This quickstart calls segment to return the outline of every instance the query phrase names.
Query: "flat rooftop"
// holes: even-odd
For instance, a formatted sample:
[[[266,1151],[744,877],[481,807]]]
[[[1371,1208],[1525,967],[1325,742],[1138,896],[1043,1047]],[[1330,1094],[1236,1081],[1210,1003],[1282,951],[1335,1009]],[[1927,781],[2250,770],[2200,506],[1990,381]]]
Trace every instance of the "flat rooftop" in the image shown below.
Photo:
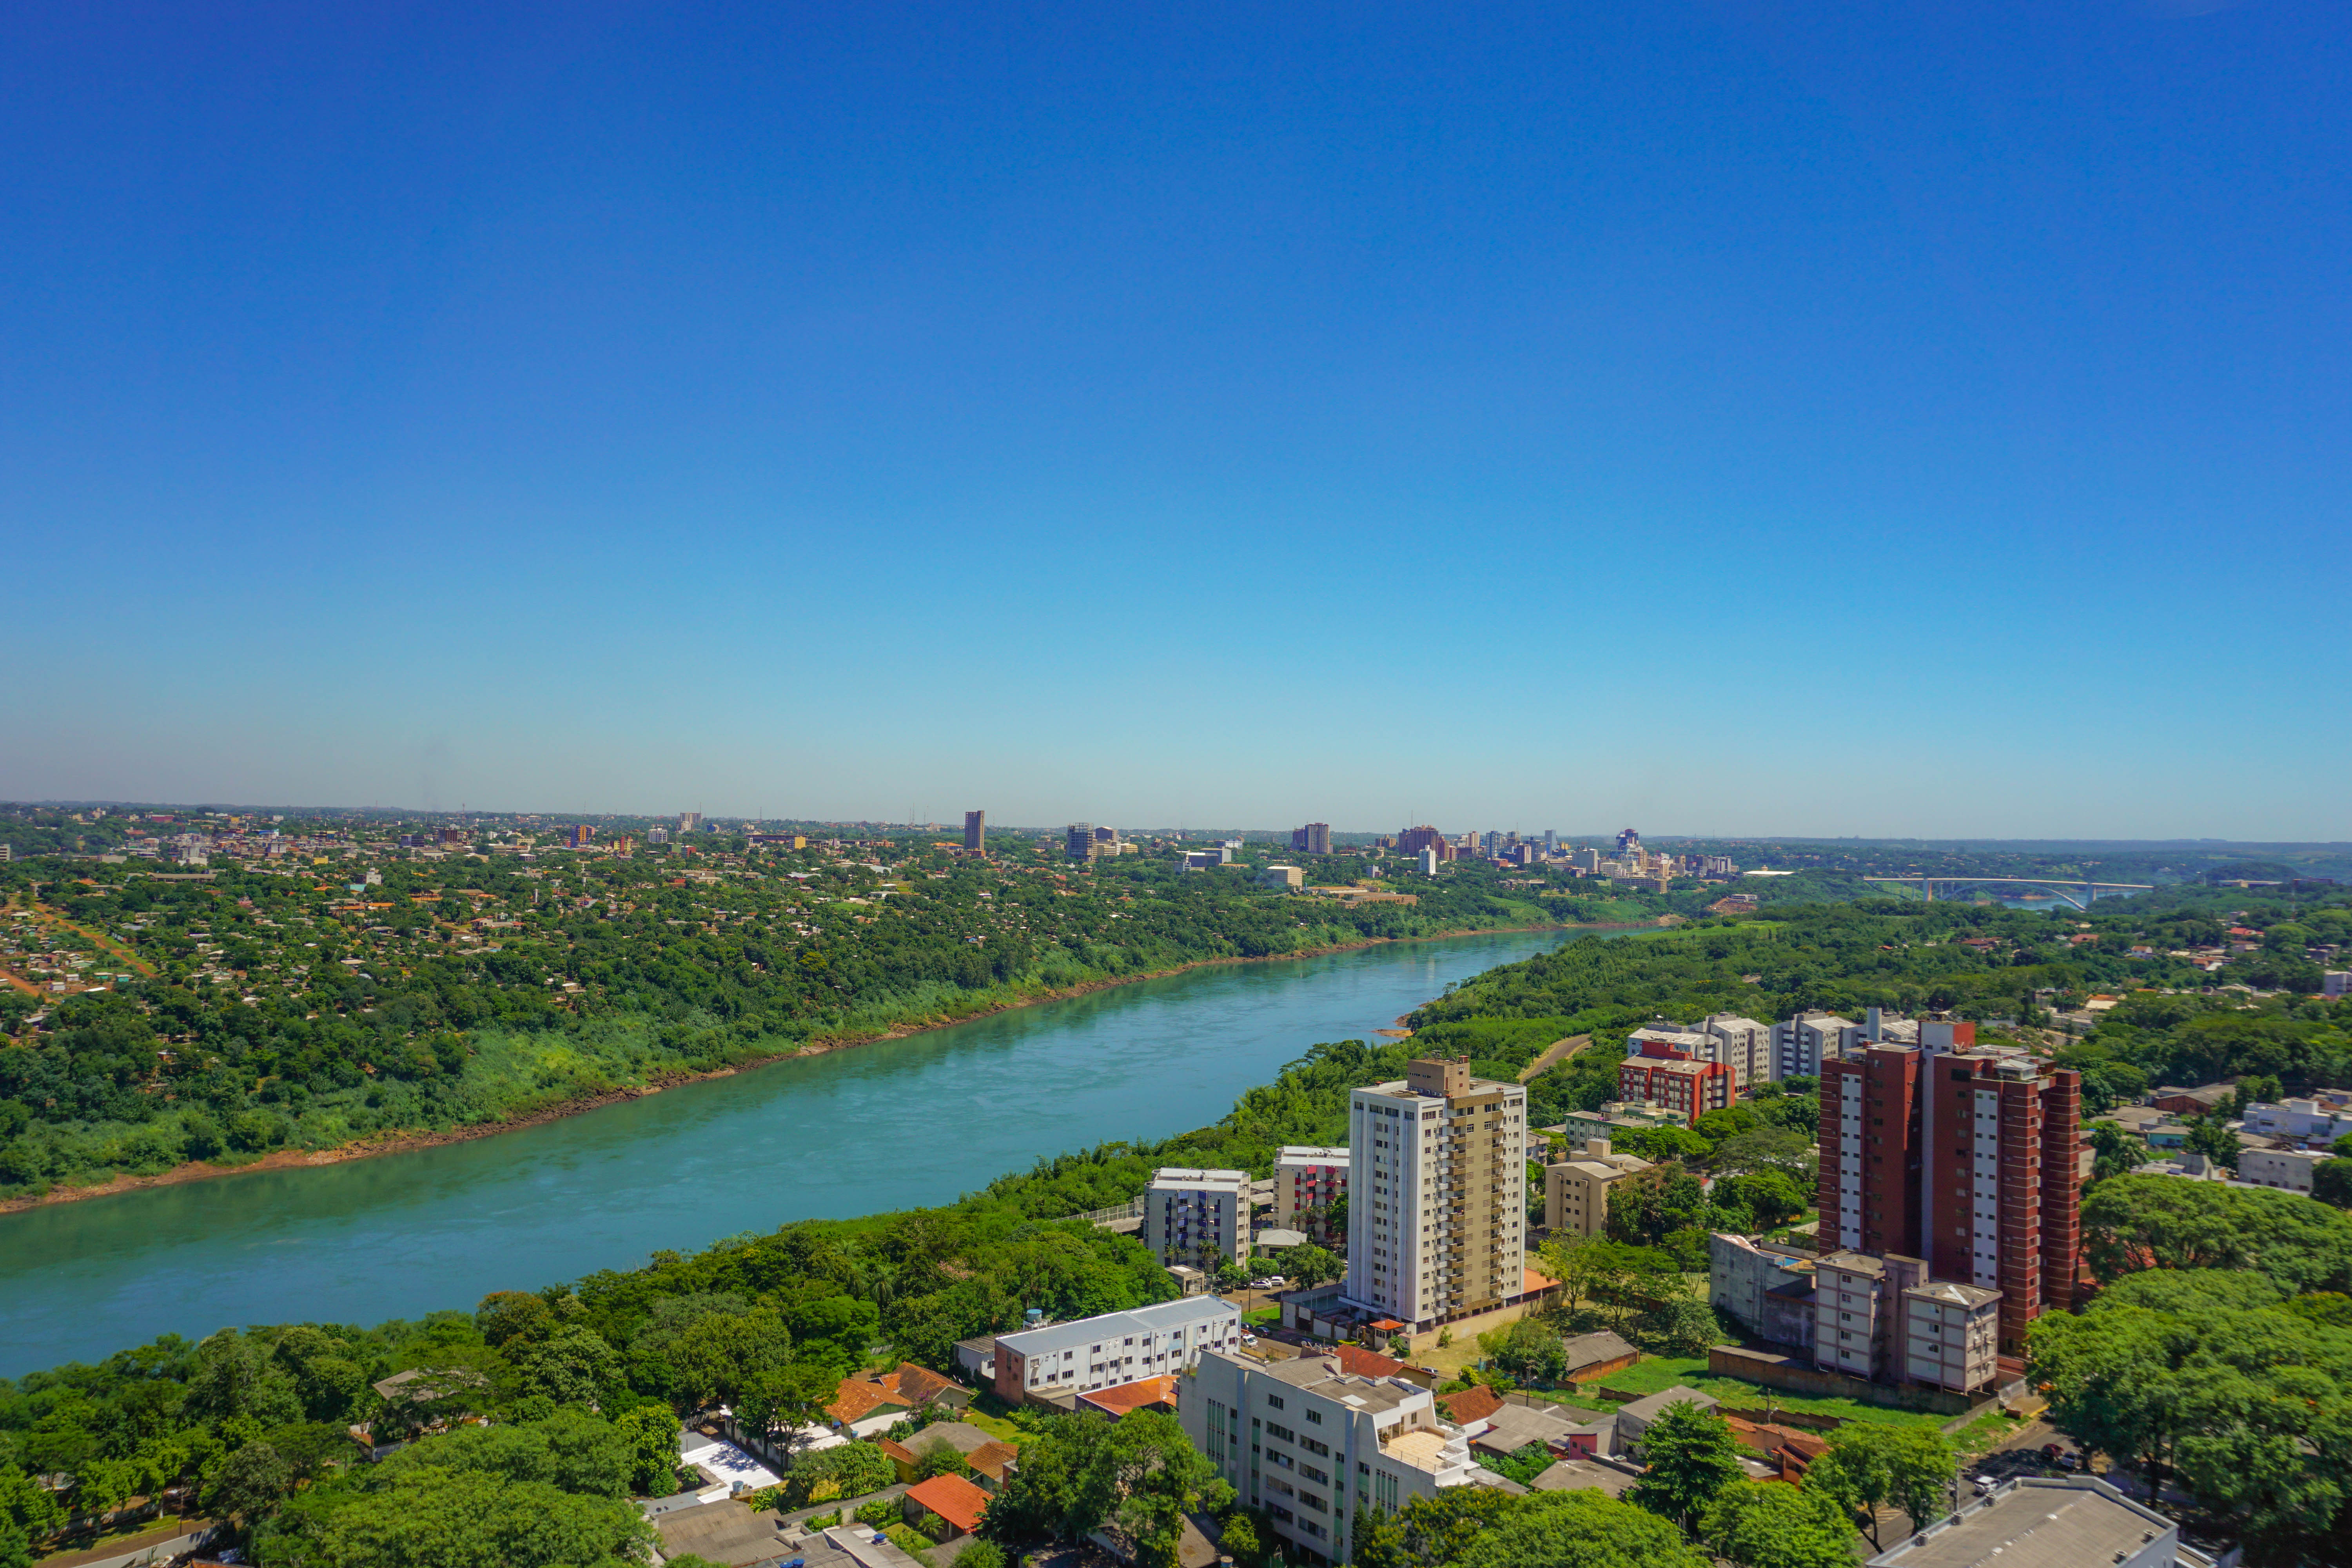
[[[2095,1568],[2138,1553],[2157,1537],[2173,1531],[2172,1521],[2130,1500],[2106,1483],[2086,1477],[2023,1478],[1996,1490],[1991,1498],[1968,1505],[1953,1522],[1933,1527],[1923,1535],[1908,1538],[1869,1560],[1869,1564],[1925,1568]],[[2179,1552],[2180,1562],[2202,1561]]]
[[[1238,1321],[1240,1309],[1234,1303],[1215,1297],[1190,1297],[1118,1312],[996,1336],[997,1348],[1029,1356],[1066,1349],[1076,1349],[1147,1332],[1157,1333],[1230,1317]]]

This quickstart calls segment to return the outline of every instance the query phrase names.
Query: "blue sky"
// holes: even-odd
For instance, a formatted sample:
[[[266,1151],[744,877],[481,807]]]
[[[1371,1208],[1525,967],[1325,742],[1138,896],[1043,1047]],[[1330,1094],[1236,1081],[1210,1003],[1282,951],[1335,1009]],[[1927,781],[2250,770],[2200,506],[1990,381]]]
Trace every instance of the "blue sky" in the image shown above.
[[[10,574],[0,795],[932,818],[982,805],[998,820],[1604,830],[2352,838],[2346,715],[2352,45],[2335,5],[2105,0],[2024,5],[1727,4],[1660,7],[542,5],[17,7],[0,19],[0,521]]]

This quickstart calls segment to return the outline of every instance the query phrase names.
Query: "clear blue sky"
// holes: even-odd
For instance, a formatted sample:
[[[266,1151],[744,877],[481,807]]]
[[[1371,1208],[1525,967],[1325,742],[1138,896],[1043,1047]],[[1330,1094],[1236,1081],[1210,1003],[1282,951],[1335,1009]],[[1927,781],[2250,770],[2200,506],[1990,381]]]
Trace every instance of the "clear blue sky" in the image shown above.
[[[0,795],[933,818],[983,805],[994,820],[1681,831],[2350,838],[2352,36],[2336,4],[1531,5],[121,5],[98,2],[0,16],[0,528],[8,574]]]

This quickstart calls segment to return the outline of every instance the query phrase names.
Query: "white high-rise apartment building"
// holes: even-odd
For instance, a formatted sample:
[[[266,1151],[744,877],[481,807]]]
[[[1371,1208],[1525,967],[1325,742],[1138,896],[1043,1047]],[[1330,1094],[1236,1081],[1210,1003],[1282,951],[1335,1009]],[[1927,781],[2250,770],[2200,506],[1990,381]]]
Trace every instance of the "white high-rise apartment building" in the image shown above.
[[[1526,1090],[1518,1084],[1473,1079],[1465,1062],[1423,1058],[1410,1063],[1406,1079],[1355,1089],[1350,1099],[1349,1254],[1342,1301],[1405,1322],[1412,1332],[1517,1300],[1525,1291]]]
[[[1778,1065],[1773,1026],[1753,1019],[1731,1015],[1710,1015],[1693,1027],[1712,1041],[1713,1059],[1732,1067],[1738,1087],[1745,1094],[1750,1085],[1776,1080]]]
[[[1823,1062],[1843,1059],[1846,1043],[1856,1036],[1857,1026],[1851,1021],[1834,1015],[1807,1013],[1775,1025],[1772,1030],[1774,1068],[1770,1076],[1776,1081],[1794,1077],[1819,1077]]]

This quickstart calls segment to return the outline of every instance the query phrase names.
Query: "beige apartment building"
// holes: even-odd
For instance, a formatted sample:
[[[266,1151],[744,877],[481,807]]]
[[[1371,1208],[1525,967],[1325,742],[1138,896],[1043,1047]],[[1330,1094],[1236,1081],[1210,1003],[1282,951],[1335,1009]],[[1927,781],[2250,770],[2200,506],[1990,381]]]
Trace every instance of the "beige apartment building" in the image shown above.
[[[1613,1152],[1607,1138],[1587,1138],[1569,1159],[1546,1165],[1544,1226],[1555,1235],[1590,1237],[1602,1234],[1606,1225],[1610,1186],[1624,1177],[1651,1168],[1651,1163],[1629,1154]]]
[[[1349,1255],[1342,1303],[1403,1324],[1408,1333],[1503,1306],[1525,1294],[1526,1090],[1517,1083],[1475,1079],[1464,1061],[1427,1058],[1410,1062],[1405,1079],[1358,1089],[1350,1097]]]

